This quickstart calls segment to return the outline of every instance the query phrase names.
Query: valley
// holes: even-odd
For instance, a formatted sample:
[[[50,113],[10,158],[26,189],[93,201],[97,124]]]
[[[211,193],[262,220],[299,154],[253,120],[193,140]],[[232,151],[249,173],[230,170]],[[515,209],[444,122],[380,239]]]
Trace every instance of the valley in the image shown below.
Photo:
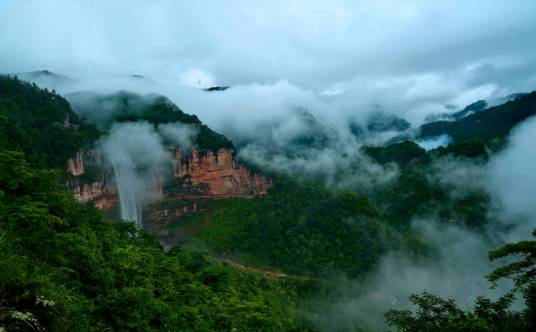
[[[350,288],[368,283],[385,269],[386,259],[394,254],[421,264],[434,266],[443,260],[444,251],[428,233],[427,226],[447,235],[457,229],[486,246],[497,246],[501,242],[492,235],[477,236],[478,232],[501,231],[492,213],[493,201],[487,188],[474,181],[484,176],[487,163],[509,145],[505,130],[511,130],[517,123],[478,140],[456,138],[447,146],[426,150],[412,140],[378,146],[357,145],[355,155],[341,159],[355,172],[373,165],[381,172],[396,172],[396,176],[372,187],[353,182],[339,188],[325,182],[322,174],[314,176],[280,171],[249,159],[242,152],[247,146],[235,146],[226,137],[215,132],[193,116],[184,113],[166,98],[122,92],[114,95],[90,95],[83,105],[92,105],[94,113],[104,114],[103,100],[107,101],[107,118],[86,118],[87,110],[76,104],[73,112],[66,101],[58,103],[64,110],[49,114],[43,105],[43,117],[56,117],[61,123],[48,120],[36,124],[39,129],[45,123],[63,134],[81,137],[77,144],[66,151],[60,139],[56,148],[66,153],[53,159],[33,148],[26,138],[4,143],[5,147],[16,148],[25,153],[28,163],[22,161],[22,169],[31,166],[36,169],[63,168],[65,195],[81,203],[76,209],[90,213],[112,228],[131,227],[125,241],[150,241],[136,246],[151,246],[162,258],[175,255],[198,255],[208,269],[220,270],[207,285],[219,282],[221,273],[242,274],[272,285],[267,297],[278,296],[271,292],[294,294],[286,317],[296,324],[316,324],[309,315],[329,320],[330,312],[322,309],[326,306],[338,306],[343,299],[338,294],[342,289],[336,280],[344,275]],[[308,115],[305,123],[316,128],[305,133],[324,136],[322,144],[308,138],[293,138],[293,152],[282,150],[281,158],[310,158],[336,146],[340,139]],[[34,97],[47,98],[55,110],[60,96],[10,77],[3,77],[3,96],[33,104]],[[531,93],[477,114],[480,118],[515,115],[520,122],[526,119],[536,107]],[[6,133],[17,129],[20,135],[27,135],[24,128],[33,121],[33,113],[17,127],[16,122],[4,122]],[[380,295],[374,295],[378,312],[394,313]],[[8,103],[6,116],[20,119],[21,112]],[[48,213],[69,213],[70,209],[57,210],[51,206]],[[374,126],[376,132],[391,130],[390,126]],[[473,187],[462,184],[467,175],[473,180]],[[416,220],[428,220],[428,226],[417,224]],[[375,294],[365,290],[358,298]],[[455,121],[467,122],[473,115]],[[452,172],[459,172],[459,178],[450,176]],[[22,158],[14,152],[9,158]],[[230,284],[237,291],[242,286]],[[529,111],[516,113],[519,108]],[[66,232],[59,227],[55,232]],[[513,232],[504,227],[502,232]]]
[[[277,1],[5,0],[0,1],[0,332],[217,332],[536,332],[536,60],[536,1],[470,1]]]

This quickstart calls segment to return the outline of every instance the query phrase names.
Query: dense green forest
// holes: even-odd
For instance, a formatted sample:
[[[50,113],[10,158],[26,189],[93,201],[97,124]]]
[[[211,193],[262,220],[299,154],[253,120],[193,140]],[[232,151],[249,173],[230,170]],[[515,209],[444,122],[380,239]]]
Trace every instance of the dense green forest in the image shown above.
[[[296,305],[296,293],[293,286],[269,280],[257,274],[242,271],[202,254],[178,247],[166,253],[154,238],[129,223],[109,222],[97,209],[80,205],[66,189],[63,180],[62,171],[52,167],[60,167],[67,157],[89,141],[94,129],[74,126],[62,127],[65,111],[76,120],[67,103],[58,95],[42,90],[13,78],[1,77],[0,96],[3,113],[20,122],[10,121],[1,128],[0,163],[0,327],[8,331],[44,330],[59,331],[184,331],[239,330],[294,331],[307,330]],[[49,145],[42,150],[33,150],[32,143],[38,144],[38,139]],[[29,140],[12,141],[11,132]],[[64,135],[49,141],[49,130],[54,134]],[[64,151],[64,155],[56,155],[55,151]],[[73,147],[72,137],[77,138]]]
[[[202,238],[218,252],[239,253],[247,263],[274,269],[281,269],[292,273],[318,275],[324,272],[337,270],[345,272],[352,276],[362,276],[373,268],[381,255],[390,250],[402,250],[411,245],[417,249],[419,242],[409,234],[401,234],[385,223],[378,209],[366,198],[351,191],[333,191],[315,183],[298,181],[285,176],[273,177],[274,186],[266,197],[251,199],[231,199],[219,201],[209,213],[200,216],[196,222],[206,226],[202,230]]]
[[[48,167],[64,167],[67,161],[71,157],[83,147],[90,144],[99,136],[99,132],[94,126],[81,123],[77,115],[66,100],[54,92],[40,89],[35,84],[31,84],[5,76],[0,76],[0,147],[24,152],[26,160],[33,166]]]
[[[398,251],[414,257],[431,255],[432,248],[410,227],[412,220],[419,217],[433,219],[445,223],[456,223],[462,226],[477,229],[484,227],[489,221],[487,216],[491,197],[482,190],[469,191],[461,196],[452,195],[457,187],[439,182],[436,176],[435,163],[452,158],[459,162],[471,155],[473,163],[484,163],[485,155],[473,155],[473,150],[454,142],[448,147],[427,152],[414,143],[409,141],[381,147],[363,147],[362,151],[381,164],[394,163],[400,168],[400,175],[386,187],[366,196],[351,190],[329,189],[318,183],[275,174],[271,175],[274,185],[267,196],[248,199],[228,199],[219,201],[204,214],[195,215],[183,226],[199,228],[200,240],[220,254],[233,255],[247,263],[273,269],[280,269],[297,274],[317,275],[330,271],[341,271],[353,277],[359,277],[374,269],[381,256],[389,251]]]
[[[64,170],[67,159],[85,147],[89,147],[116,122],[145,121],[155,124],[178,122],[195,126],[199,130],[195,142],[202,151],[232,146],[232,142],[201,123],[197,117],[185,114],[163,97],[144,98],[126,93],[113,97],[114,117],[104,125],[93,118],[91,126],[75,113],[67,101],[57,94],[11,77],[0,76],[0,330],[13,331],[41,330],[62,331],[309,331],[318,329],[311,318],[318,314],[319,296],[330,296],[338,285],[321,286],[322,278],[333,271],[360,281],[376,269],[381,257],[388,252],[400,252],[411,257],[434,259],[434,248],[409,225],[415,217],[425,217],[478,230],[489,223],[490,196],[481,190],[469,191],[460,196],[452,194],[457,189],[436,179],[437,165],[452,160],[480,165],[506,145],[506,132],[501,125],[496,134],[468,140],[458,140],[445,147],[427,151],[410,141],[375,147],[363,147],[361,152],[380,165],[396,164],[400,175],[387,186],[366,194],[356,190],[329,189],[320,183],[271,173],[273,185],[267,196],[245,199],[233,198],[216,201],[203,213],[192,215],[180,227],[196,227],[195,245],[205,246],[222,260],[194,246],[177,246],[166,252],[153,236],[130,223],[110,221],[96,208],[79,204],[67,189],[67,176]],[[489,255],[494,260],[511,257],[505,264],[487,277],[492,282],[511,278],[515,286],[511,292],[495,301],[482,297],[468,310],[459,308],[454,301],[426,293],[410,296],[417,310],[391,310],[385,315],[388,325],[399,331],[533,331],[536,325],[536,241],[524,241],[499,248]],[[250,272],[226,263],[228,258],[262,269],[283,271],[288,277],[266,278],[260,271]],[[510,308],[517,294],[528,304],[525,309],[516,311]],[[357,325],[353,331],[364,331]]]

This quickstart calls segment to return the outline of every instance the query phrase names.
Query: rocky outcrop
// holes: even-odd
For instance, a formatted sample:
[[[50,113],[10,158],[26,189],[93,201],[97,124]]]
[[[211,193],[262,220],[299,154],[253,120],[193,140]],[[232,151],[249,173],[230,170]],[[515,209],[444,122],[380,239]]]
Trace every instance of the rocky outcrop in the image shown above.
[[[153,223],[163,222],[167,223],[180,218],[187,214],[203,210],[207,203],[215,199],[229,197],[251,197],[259,195],[265,195],[272,184],[270,179],[263,175],[253,172],[235,160],[233,151],[229,149],[221,149],[216,152],[209,151],[202,154],[194,148],[192,152],[186,152],[173,144],[170,148],[171,156],[171,169],[164,170],[155,182],[151,191],[145,196],[144,219]],[[77,198],[83,203],[93,202],[99,209],[108,210],[118,205],[118,195],[112,172],[103,165],[100,154],[95,151],[87,151],[78,154],[68,161],[68,169],[74,177],[70,184],[71,189]]]
[[[79,176],[83,174],[85,169],[84,166],[84,156],[83,158],[84,153],[82,152],[78,152],[74,157],[68,160],[68,170],[71,174],[75,176]]]
[[[197,185],[202,187],[201,191],[206,195],[213,196],[242,196],[261,195],[266,194],[268,189],[271,185],[271,180],[260,174],[253,173],[244,166],[236,162],[233,155],[233,151],[229,149],[221,149],[216,152],[209,152],[201,154],[195,149],[189,154],[183,153],[178,146],[172,146],[171,148],[173,159],[173,176],[176,178],[189,177],[193,186]]]
[[[115,185],[111,179],[111,174],[109,170],[105,170],[102,166],[100,153],[94,149],[77,153],[73,158],[68,160],[68,170],[74,177],[69,184],[70,189],[78,200],[84,203],[93,202],[98,209],[107,210],[117,205],[118,201],[118,195]]]
[[[93,202],[97,208],[104,210],[110,209],[117,205],[118,201],[118,197],[116,189],[114,185],[110,185],[108,181],[103,181],[89,182],[79,179],[75,179],[70,183],[71,190],[79,201],[86,203]]]

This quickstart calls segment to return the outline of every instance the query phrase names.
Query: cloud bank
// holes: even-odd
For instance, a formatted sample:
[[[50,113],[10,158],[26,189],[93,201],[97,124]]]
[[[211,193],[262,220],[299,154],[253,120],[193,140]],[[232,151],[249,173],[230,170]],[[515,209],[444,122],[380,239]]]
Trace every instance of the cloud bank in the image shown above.
[[[297,0],[287,2],[230,0],[223,3],[205,1],[179,2],[167,0],[74,1],[70,0],[26,1],[6,0],[0,3],[0,72],[21,72],[44,69],[60,72],[79,81],[78,89],[100,90],[127,89],[148,93],[155,92],[167,95],[187,112],[195,114],[216,129],[232,135],[232,127],[285,116],[295,106],[306,108],[319,118],[360,118],[377,108],[406,118],[415,125],[431,114],[451,112],[479,99],[487,99],[536,88],[536,48],[531,38],[536,34],[536,2],[525,0],[509,3],[498,1],[404,1],[384,0],[369,2],[338,0],[329,2]],[[213,85],[227,85],[235,88],[207,97],[193,91]]]

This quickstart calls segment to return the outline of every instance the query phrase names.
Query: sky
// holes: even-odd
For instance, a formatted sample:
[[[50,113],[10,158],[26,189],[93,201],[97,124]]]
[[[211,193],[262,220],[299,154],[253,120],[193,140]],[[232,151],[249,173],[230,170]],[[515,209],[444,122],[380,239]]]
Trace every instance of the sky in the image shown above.
[[[452,1],[386,0],[367,1],[341,0],[325,1],[303,0],[279,1],[228,1],[106,0],[0,0],[0,72],[10,73],[46,69],[76,78],[115,76],[140,74],[169,87],[166,91],[222,85],[240,88],[246,92],[239,100],[280,90],[283,84],[286,88],[279,98],[281,104],[294,104],[295,100],[311,108],[315,114],[342,114],[367,112],[376,107],[402,115],[415,124],[422,122],[427,115],[461,108],[477,100],[536,89],[536,2],[532,0],[501,1],[497,0]],[[190,107],[188,111],[210,118],[213,111],[179,98],[180,105]],[[231,108],[256,107],[234,101]]]

